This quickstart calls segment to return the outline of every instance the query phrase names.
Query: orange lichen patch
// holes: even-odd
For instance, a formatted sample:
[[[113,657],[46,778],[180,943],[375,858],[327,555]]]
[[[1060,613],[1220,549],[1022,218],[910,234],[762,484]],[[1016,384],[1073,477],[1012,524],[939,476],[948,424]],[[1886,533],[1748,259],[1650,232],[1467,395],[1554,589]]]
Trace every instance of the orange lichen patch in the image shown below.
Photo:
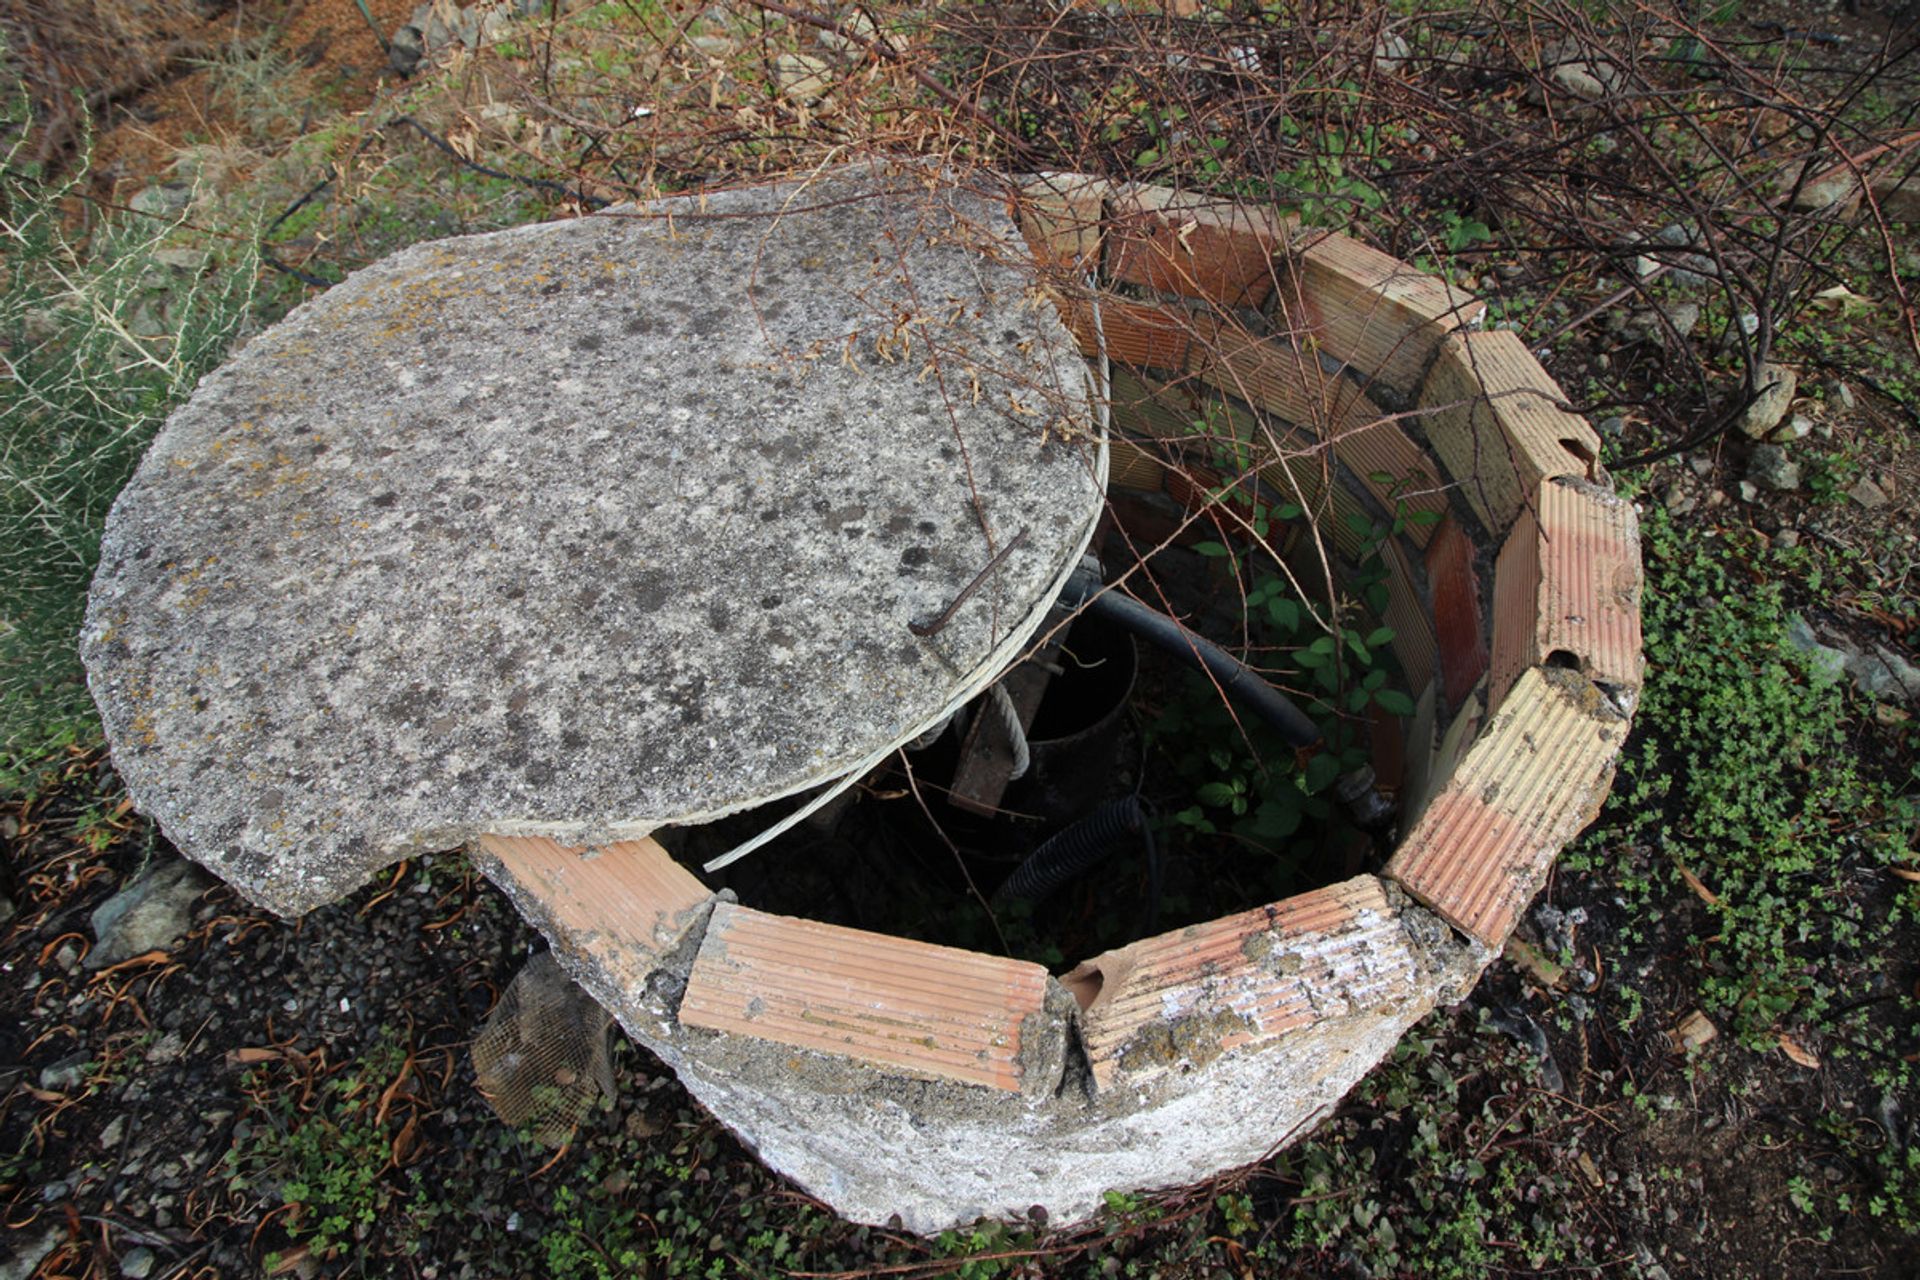
[[[1482,622],[1482,601],[1474,565],[1474,547],[1457,521],[1448,516],[1436,529],[1425,554],[1445,703],[1447,708],[1459,707],[1487,670],[1490,656]]]
[[[503,889],[550,940],[592,956],[606,972],[643,982],[651,961],[673,948],[710,897],[708,890],[650,837],[592,847],[568,847],[546,838],[485,835],[473,843],[474,862]]]
[[[1471,296],[1353,238],[1327,232],[1301,247],[1292,260],[1293,275],[1282,282],[1270,307],[1277,329],[1310,334],[1327,352],[1395,390],[1411,394],[1437,345],[1451,329],[1476,321],[1484,307]]]
[[[1103,179],[1083,174],[1050,172],[1038,174],[1022,184],[1016,202],[1016,221],[1042,269],[1062,271],[1078,276],[1097,273],[1101,255],[1104,208],[1113,186]]]
[[[1627,689],[1639,689],[1643,676],[1640,606],[1642,582],[1637,519],[1630,503],[1594,487],[1550,480],[1540,486],[1534,510],[1523,512],[1501,551],[1496,568],[1490,699],[1495,708],[1523,669],[1538,664],[1573,665],[1596,682]]]
[[[1628,723],[1609,708],[1590,682],[1575,672],[1533,667],[1523,674],[1471,745],[1458,768],[1412,826],[1385,873],[1453,925],[1495,951],[1501,947],[1527,903],[1537,894],[1559,849],[1591,820],[1605,796]]]
[[[1188,311],[1180,307],[1127,301],[1106,293],[1099,296],[1097,322],[1094,301],[1083,293],[1055,293],[1055,301],[1062,318],[1083,355],[1090,359],[1100,356],[1102,331],[1108,356],[1115,363],[1179,372],[1185,365],[1194,340],[1211,341],[1220,323],[1210,315]]]
[[[1586,419],[1559,408],[1563,395],[1516,333],[1502,330],[1449,335],[1420,396],[1422,425],[1435,450],[1488,530],[1499,535],[1510,527],[1543,479],[1561,476],[1592,477],[1601,444]]]
[[[1363,876],[1263,907],[1136,942],[1085,961],[1062,980],[1084,1007],[1082,1036],[1097,1088],[1105,1090],[1165,1073],[1191,1071],[1232,1050],[1271,1042],[1299,1029],[1404,997],[1417,979],[1417,963],[1378,878]]]
[[[1126,184],[1110,199],[1106,263],[1109,278],[1226,307],[1260,307],[1276,283],[1275,259],[1294,221],[1260,207],[1183,193],[1147,184]]]
[[[716,906],[678,1013],[683,1025],[748,1036],[933,1078],[1017,1092],[1024,1086],[1021,1044],[1030,1031],[1026,1020],[1044,1018],[1048,974],[1038,965],[805,920],[783,917],[725,903]]]

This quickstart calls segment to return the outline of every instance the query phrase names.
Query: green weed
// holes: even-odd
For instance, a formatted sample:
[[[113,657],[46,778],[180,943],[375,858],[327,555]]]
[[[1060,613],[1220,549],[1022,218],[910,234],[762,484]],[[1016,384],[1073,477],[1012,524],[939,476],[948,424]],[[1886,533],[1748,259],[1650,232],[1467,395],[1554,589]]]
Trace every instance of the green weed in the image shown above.
[[[176,226],[165,219],[110,216],[83,241],[71,235],[63,219],[62,202],[79,191],[81,168],[60,181],[46,181],[24,159],[21,142],[0,163],[0,418],[0,576],[9,586],[0,611],[0,787],[23,787],[63,748],[97,739],[97,726],[75,645],[108,508],[164,416],[219,359],[246,322],[253,302],[256,265],[249,238],[223,243],[210,255],[175,248]],[[27,112],[17,84],[0,107],[8,131],[24,139]]]

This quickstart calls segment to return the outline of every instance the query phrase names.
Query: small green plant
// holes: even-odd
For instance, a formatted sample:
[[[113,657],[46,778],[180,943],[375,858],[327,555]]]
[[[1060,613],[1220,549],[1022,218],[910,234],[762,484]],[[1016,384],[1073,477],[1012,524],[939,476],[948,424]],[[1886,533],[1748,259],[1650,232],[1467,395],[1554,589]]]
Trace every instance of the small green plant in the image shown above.
[[[0,612],[0,785],[20,789],[67,746],[98,739],[97,721],[84,682],[76,643],[107,510],[165,414],[222,355],[249,315],[256,270],[249,237],[221,248],[222,260],[186,268],[171,247],[176,227],[166,219],[111,216],[83,242],[70,235],[61,204],[81,187],[84,166],[53,182],[25,161],[28,114],[18,84],[0,85],[0,124],[18,140],[0,164],[0,409],[0,575],[9,585]]]
[[[383,1038],[348,1070],[336,1074],[318,1086],[316,1104],[303,1112],[298,1104],[299,1091],[281,1087],[267,1064],[254,1068],[250,1084],[256,1096],[268,1098],[248,1139],[236,1144],[227,1157],[229,1188],[273,1197],[292,1211],[285,1222],[290,1235],[321,1256],[330,1256],[366,1238],[396,1193],[386,1175],[393,1159],[394,1141],[381,1100],[384,1087],[402,1072],[407,1052],[397,1040]]]

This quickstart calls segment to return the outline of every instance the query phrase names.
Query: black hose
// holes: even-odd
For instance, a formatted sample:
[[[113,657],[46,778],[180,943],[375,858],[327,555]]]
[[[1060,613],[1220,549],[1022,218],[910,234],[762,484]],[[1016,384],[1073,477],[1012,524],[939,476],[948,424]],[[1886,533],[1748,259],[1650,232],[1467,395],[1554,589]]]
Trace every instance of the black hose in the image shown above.
[[[1075,878],[1107,859],[1121,844],[1147,834],[1150,870],[1157,897],[1158,859],[1144,809],[1137,794],[1130,794],[1102,805],[1043,841],[1003,882],[994,897],[1023,899],[1038,903]]]
[[[1117,591],[1100,591],[1096,588],[1081,601],[1090,612],[1152,642],[1190,666],[1210,673],[1226,694],[1273,727],[1291,747],[1307,747],[1321,742],[1321,730],[1298,706],[1256,672],[1216,644],[1188,630],[1177,621]],[[1069,582],[1070,593],[1076,582]]]

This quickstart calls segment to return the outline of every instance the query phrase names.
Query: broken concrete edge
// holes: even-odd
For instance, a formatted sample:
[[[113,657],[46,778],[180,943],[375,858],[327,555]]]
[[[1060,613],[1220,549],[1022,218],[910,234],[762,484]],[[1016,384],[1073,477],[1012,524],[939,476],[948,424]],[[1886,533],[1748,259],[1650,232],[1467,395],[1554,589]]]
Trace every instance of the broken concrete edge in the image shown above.
[[[1100,1072],[1085,1046],[1101,1042],[1098,1012],[1084,1013],[1065,985],[1044,977],[1044,1001],[1019,1013],[1021,1088],[991,1087],[837,1049],[811,1031],[782,1037],[701,1026],[689,1015],[738,922],[759,916],[733,905],[729,894],[709,895],[691,910],[678,900],[657,904],[676,931],[627,952],[639,965],[612,963],[599,931],[544,907],[549,895],[483,846],[475,862],[542,929],[566,971],[679,1076],[693,1094],[773,1167],[854,1220],[931,1233],[984,1218],[1019,1218],[1039,1204],[1057,1226],[1097,1213],[1108,1190],[1174,1187],[1256,1159],[1308,1130],[1430,1010],[1464,997],[1494,954],[1465,939],[1391,883],[1365,876],[1240,916],[1133,944],[1177,958],[1188,935],[1210,934],[1247,961],[1235,974],[1175,964],[1169,993],[1182,1009],[1157,1053],[1121,1055]],[[1263,1003],[1286,1016],[1257,1039],[1232,1035],[1240,1010]],[[916,949],[927,945],[861,934],[870,947]],[[781,927],[857,935],[861,931],[788,920]],[[825,993],[842,1010],[867,991]],[[1114,978],[1114,1000],[1145,970]],[[973,957],[989,967],[1016,963]]]

